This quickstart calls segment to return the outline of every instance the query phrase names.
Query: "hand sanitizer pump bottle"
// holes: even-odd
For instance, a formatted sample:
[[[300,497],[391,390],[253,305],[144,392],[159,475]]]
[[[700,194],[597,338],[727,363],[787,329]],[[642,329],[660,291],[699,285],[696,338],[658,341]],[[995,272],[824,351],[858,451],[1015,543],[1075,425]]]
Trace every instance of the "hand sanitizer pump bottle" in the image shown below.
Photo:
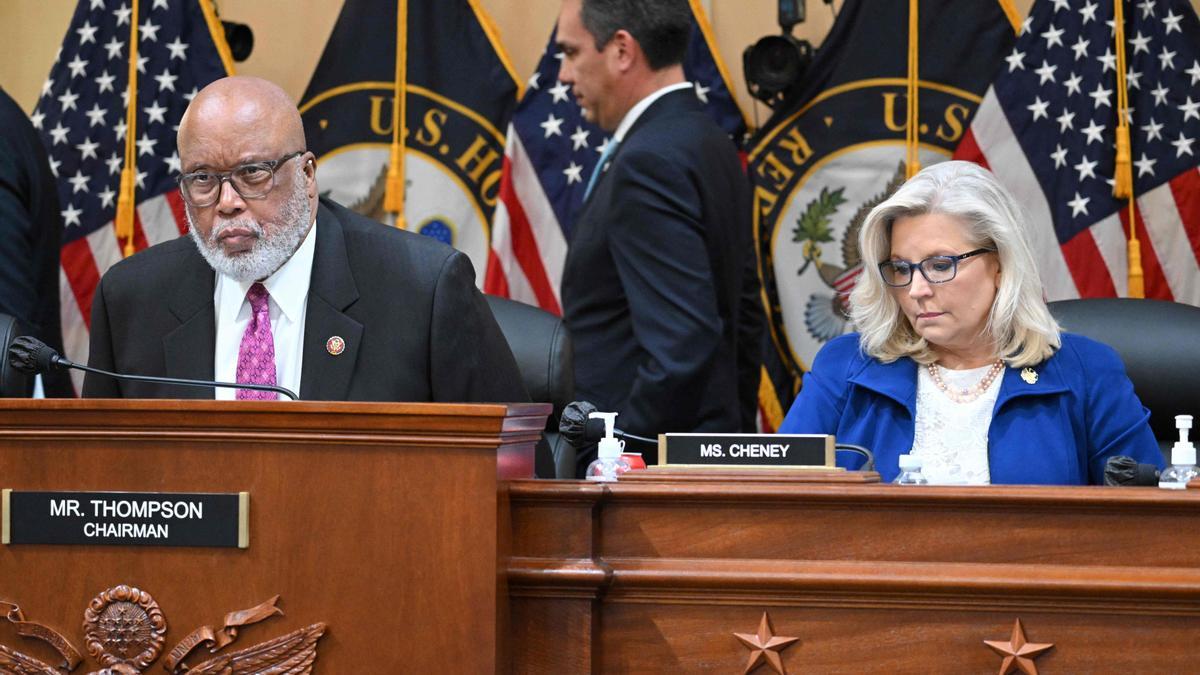
[[[1170,489],[1186,489],[1188,482],[1199,474],[1196,464],[1196,450],[1194,444],[1188,440],[1188,430],[1192,428],[1193,417],[1189,415],[1177,415],[1175,419],[1180,438],[1173,447],[1171,454],[1171,466],[1161,473],[1159,487]]]
[[[630,464],[622,455],[624,442],[614,437],[615,419],[618,413],[591,412],[589,417],[603,419],[605,424],[605,437],[599,441],[597,458],[588,467],[585,474],[587,481],[614,482],[618,480],[618,476],[631,468]]]

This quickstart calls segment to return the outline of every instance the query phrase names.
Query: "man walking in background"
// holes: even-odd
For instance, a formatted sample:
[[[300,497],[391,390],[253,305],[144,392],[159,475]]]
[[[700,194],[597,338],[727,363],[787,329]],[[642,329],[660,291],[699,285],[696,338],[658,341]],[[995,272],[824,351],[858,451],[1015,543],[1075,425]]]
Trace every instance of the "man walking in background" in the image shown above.
[[[759,332],[738,334],[739,307],[751,299],[750,189],[732,142],[704,110],[682,68],[692,23],[688,0],[564,0],[557,26],[557,43],[563,55],[559,79],[572,89],[587,119],[613,134],[588,185],[584,203],[572,233],[562,281],[563,312],[575,346],[576,396],[619,414],[618,425],[625,431],[650,437],[661,432],[737,431],[744,427],[757,390],[751,377],[740,380],[738,362],[758,364],[751,355],[759,346]]]

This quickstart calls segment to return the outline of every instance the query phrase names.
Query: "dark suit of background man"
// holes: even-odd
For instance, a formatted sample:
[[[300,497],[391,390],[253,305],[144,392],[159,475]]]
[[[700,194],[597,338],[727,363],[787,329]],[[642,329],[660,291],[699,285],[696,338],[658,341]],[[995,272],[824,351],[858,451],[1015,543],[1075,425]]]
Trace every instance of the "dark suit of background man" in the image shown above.
[[[738,335],[739,304],[752,263],[749,188],[734,145],[703,109],[681,68],[692,23],[688,0],[565,0],[558,20],[556,41],[563,54],[559,80],[571,86],[587,119],[615,135],[594,176],[572,234],[562,282],[564,313],[575,347],[576,396],[619,414],[617,426],[638,435],[692,431],[735,432],[747,425],[758,381],[738,381],[738,355],[758,347],[757,335]]]
[[[181,181],[191,236],[156,245],[113,266],[102,279],[93,302],[90,365],[126,373],[261,383],[272,379],[309,400],[439,401],[510,402],[527,400],[513,356],[474,281],[474,271],[466,256],[432,239],[384,226],[318,197],[315,161],[306,149],[303,128],[294,103],[277,86],[256,78],[233,77],[214,82],[196,96],[180,122],[178,148],[184,174]],[[100,397],[214,397],[212,390],[125,382],[88,375],[84,395]],[[262,307],[268,308],[273,358],[267,357],[263,333]],[[250,390],[217,389],[216,397],[255,398]]]
[[[59,251],[63,227],[56,187],[45,149],[29,118],[6,92],[0,89],[0,311],[16,318],[25,330],[61,352],[62,345],[59,292]],[[43,383],[46,396],[73,396],[74,392],[66,373],[45,376]]]

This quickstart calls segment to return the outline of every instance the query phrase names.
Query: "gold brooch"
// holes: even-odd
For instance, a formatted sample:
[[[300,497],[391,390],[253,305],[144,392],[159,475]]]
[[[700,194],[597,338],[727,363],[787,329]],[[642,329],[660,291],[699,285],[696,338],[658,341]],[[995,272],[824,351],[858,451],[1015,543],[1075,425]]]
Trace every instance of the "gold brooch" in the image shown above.
[[[1021,372],[1020,376],[1026,383],[1031,385],[1036,383],[1038,380],[1038,374],[1032,367],[1026,367]]]

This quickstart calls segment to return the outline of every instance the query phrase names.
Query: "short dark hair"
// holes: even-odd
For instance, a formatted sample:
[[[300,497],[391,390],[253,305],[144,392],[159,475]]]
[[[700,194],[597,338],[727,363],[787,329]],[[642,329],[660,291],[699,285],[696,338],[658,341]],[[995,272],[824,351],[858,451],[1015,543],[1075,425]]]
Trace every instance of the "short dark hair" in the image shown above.
[[[692,25],[692,17],[688,0],[583,0],[581,15],[583,25],[594,38],[597,50],[602,50],[611,40],[618,30],[624,29],[634,37],[645,54],[650,68],[656,71],[666,67],[682,63],[686,53]]]

